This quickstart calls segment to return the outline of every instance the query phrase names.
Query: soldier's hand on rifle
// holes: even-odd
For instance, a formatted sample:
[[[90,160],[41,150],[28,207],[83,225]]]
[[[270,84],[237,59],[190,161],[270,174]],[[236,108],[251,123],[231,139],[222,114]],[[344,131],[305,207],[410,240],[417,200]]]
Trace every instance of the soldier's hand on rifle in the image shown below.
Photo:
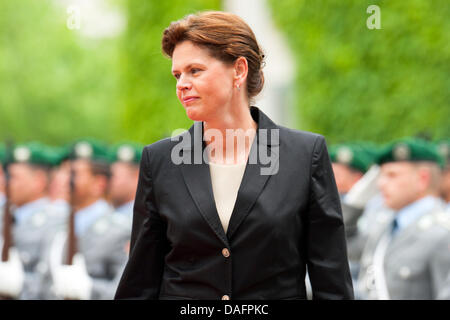
[[[82,300],[90,299],[92,286],[92,280],[88,274],[83,256],[79,252],[74,256],[72,265],[59,265],[53,273],[53,290],[56,295],[63,299]]]
[[[23,266],[18,253],[14,246],[9,249],[9,257],[8,261],[0,262],[0,295],[10,298],[18,298],[22,290],[24,282],[25,275],[24,274]]]

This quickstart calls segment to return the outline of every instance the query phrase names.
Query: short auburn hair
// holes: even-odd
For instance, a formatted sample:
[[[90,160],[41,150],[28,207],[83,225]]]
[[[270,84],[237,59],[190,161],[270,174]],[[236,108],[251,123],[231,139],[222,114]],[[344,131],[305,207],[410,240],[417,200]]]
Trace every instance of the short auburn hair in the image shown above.
[[[162,45],[162,50],[168,57],[172,58],[173,52],[177,44],[187,40],[201,47],[207,48],[211,56],[227,64],[234,63],[238,57],[246,57],[248,64],[247,87],[247,92],[249,99],[255,96],[262,90],[264,83],[264,76],[262,70],[264,63],[264,55],[256,40],[254,33],[244,20],[235,14],[218,11],[206,11],[200,13],[188,15],[177,21],[172,22],[163,32]]]

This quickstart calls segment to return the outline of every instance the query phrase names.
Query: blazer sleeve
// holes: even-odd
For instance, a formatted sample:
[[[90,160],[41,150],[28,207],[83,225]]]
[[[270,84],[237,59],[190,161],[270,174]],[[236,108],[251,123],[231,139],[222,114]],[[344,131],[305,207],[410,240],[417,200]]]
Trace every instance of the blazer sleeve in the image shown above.
[[[133,215],[133,222],[130,246],[130,255],[126,266],[121,278],[115,295],[115,299],[158,299],[164,268],[164,262],[165,256],[168,251],[168,242],[166,236],[166,224],[159,214],[155,205],[148,147],[144,148],[140,165],[140,170]]]
[[[308,272],[312,288],[313,299],[354,299],[353,293],[352,282],[349,270],[344,226],[339,197],[324,137],[319,135],[315,141],[311,163],[310,190],[309,209],[307,214],[306,247]]]

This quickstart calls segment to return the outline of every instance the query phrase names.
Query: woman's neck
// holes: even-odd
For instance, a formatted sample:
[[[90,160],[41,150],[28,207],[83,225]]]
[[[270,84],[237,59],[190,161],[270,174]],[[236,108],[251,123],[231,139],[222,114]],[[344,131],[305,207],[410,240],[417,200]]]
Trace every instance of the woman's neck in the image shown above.
[[[208,154],[210,162],[232,164],[241,163],[247,160],[254,137],[258,126],[251,116],[249,107],[245,105],[241,105],[240,107],[232,108],[219,117],[203,122],[204,130],[204,139],[210,151]]]

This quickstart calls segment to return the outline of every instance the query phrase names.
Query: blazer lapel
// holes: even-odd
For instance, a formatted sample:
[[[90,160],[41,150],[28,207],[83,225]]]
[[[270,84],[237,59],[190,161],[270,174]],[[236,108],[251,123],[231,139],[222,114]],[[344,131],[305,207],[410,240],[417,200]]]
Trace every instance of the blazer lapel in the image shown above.
[[[203,127],[202,122],[195,122],[188,131],[190,133],[191,141],[191,147],[182,149],[182,151],[190,154],[185,157],[191,159],[190,163],[184,163],[180,165],[184,180],[191,196],[203,217],[219,238],[228,246],[228,241],[221,223],[216,207],[213,194],[209,166],[203,159],[203,151],[205,147],[203,139]]]
[[[253,141],[246,167],[237,196],[237,197],[230,220],[227,232],[227,238],[231,239],[240,225],[248,215],[252,207],[272,174],[262,174],[262,169],[267,167],[260,162],[260,157],[253,157],[257,160],[254,164],[252,160],[252,155],[259,154],[259,150],[262,148],[275,155],[275,162],[270,165],[278,169],[279,161],[279,151],[272,146],[279,146],[279,140],[272,140],[270,130],[279,128],[263,113],[257,107],[251,107],[251,113],[253,118],[258,124],[257,135]]]

